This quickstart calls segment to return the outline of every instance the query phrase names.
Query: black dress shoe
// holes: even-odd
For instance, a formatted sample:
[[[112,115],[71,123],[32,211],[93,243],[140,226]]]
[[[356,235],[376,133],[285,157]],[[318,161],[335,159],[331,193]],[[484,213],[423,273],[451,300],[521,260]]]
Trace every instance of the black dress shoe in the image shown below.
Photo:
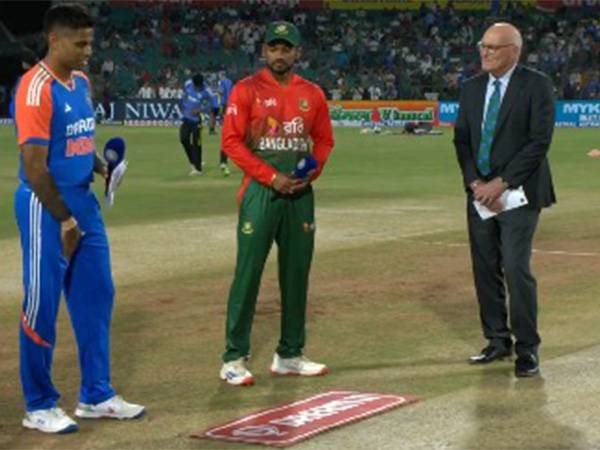
[[[540,371],[539,366],[539,361],[537,355],[533,354],[527,354],[523,355],[519,355],[515,363],[515,375],[518,377],[532,377],[538,375]]]
[[[489,345],[482,350],[479,355],[471,356],[469,359],[470,364],[486,364],[496,360],[501,360],[510,357],[512,354],[512,348],[505,348]]]

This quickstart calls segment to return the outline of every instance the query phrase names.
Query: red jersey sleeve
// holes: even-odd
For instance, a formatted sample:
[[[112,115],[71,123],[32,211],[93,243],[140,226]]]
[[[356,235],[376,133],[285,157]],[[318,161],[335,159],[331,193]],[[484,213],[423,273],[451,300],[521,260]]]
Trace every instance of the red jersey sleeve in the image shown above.
[[[19,85],[16,95],[15,107],[16,107],[15,115],[18,143],[19,145],[30,144],[45,146],[49,145],[50,137],[51,123],[53,108],[51,90],[51,85],[52,79],[48,73],[36,66],[36,67],[24,75]]]
[[[246,137],[249,130],[247,128],[250,124],[250,116],[253,103],[253,97],[249,86],[242,83],[237,83],[234,87],[228,102],[224,119],[222,137],[222,147],[227,156],[235,162],[235,164],[241,168],[245,175],[255,179],[259,182],[265,185],[270,185],[277,171],[276,169],[253,154],[246,144]]]
[[[318,89],[319,101],[310,135],[313,142],[313,156],[319,165],[317,170],[311,179],[314,180],[320,175],[328,159],[334,145],[333,131],[329,112],[329,108],[324,94],[321,89]]]

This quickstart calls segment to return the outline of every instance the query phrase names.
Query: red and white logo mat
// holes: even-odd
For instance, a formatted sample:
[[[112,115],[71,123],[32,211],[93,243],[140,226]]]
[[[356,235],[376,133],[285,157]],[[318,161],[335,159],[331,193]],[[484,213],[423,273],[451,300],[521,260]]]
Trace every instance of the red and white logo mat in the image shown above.
[[[407,405],[418,401],[417,397],[346,391],[330,391],[300,401],[252,414],[220,426],[193,433],[192,437],[269,445],[279,447],[287,447],[325,431],[381,413],[397,407]]]

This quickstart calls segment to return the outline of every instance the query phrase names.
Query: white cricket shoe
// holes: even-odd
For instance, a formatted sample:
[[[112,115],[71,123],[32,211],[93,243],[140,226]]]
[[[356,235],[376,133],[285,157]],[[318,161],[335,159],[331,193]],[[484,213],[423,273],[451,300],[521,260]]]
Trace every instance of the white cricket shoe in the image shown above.
[[[198,170],[194,168],[193,167],[189,173],[189,176],[201,176],[203,172]]]
[[[276,352],[275,354],[270,369],[271,374],[276,375],[289,375],[312,376],[318,376],[327,374],[329,372],[327,366],[323,364],[311,361],[305,357],[301,356],[290,358],[281,358]]]
[[[22,426],[29,429],[33,429],[41,431],[41,432],[63,434],[77,431],[79,428],[78,424],[72,419],[60,408],[56,407],[48,409],[27,412],[22,422]]]
[[[237,386],[246,386],[254,384],[254,379],[252,374],[248,369],[246,365],[246,358],[240,358],[233,361],[225,362],[220,371],[220,379],[225,381],[229,384]]]
[[[135,419],[141,417],[145,412],[145,407],[141,405],[126,402],[121,396],[115,395],[109,399],[95,405],[91,404],[79,403],[75,411],[75,416],[82,418],[96,419],[97,418],[130,419]]]

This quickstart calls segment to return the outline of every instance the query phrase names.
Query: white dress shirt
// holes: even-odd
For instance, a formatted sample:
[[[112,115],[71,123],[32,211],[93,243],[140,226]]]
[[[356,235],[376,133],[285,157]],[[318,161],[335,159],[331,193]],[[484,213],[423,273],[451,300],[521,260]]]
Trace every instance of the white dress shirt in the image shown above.
[[[489,75],[489,79],[487,84],[482,122],[482,130],[484,124],[488,106],[488,104],[493,94],[494,90],[494,82],[499,79],[500,83],[500,106],[509,83],[512,75],[516,67],[516,64],[510,69],[501,77],[497,79],[490,73]]]

